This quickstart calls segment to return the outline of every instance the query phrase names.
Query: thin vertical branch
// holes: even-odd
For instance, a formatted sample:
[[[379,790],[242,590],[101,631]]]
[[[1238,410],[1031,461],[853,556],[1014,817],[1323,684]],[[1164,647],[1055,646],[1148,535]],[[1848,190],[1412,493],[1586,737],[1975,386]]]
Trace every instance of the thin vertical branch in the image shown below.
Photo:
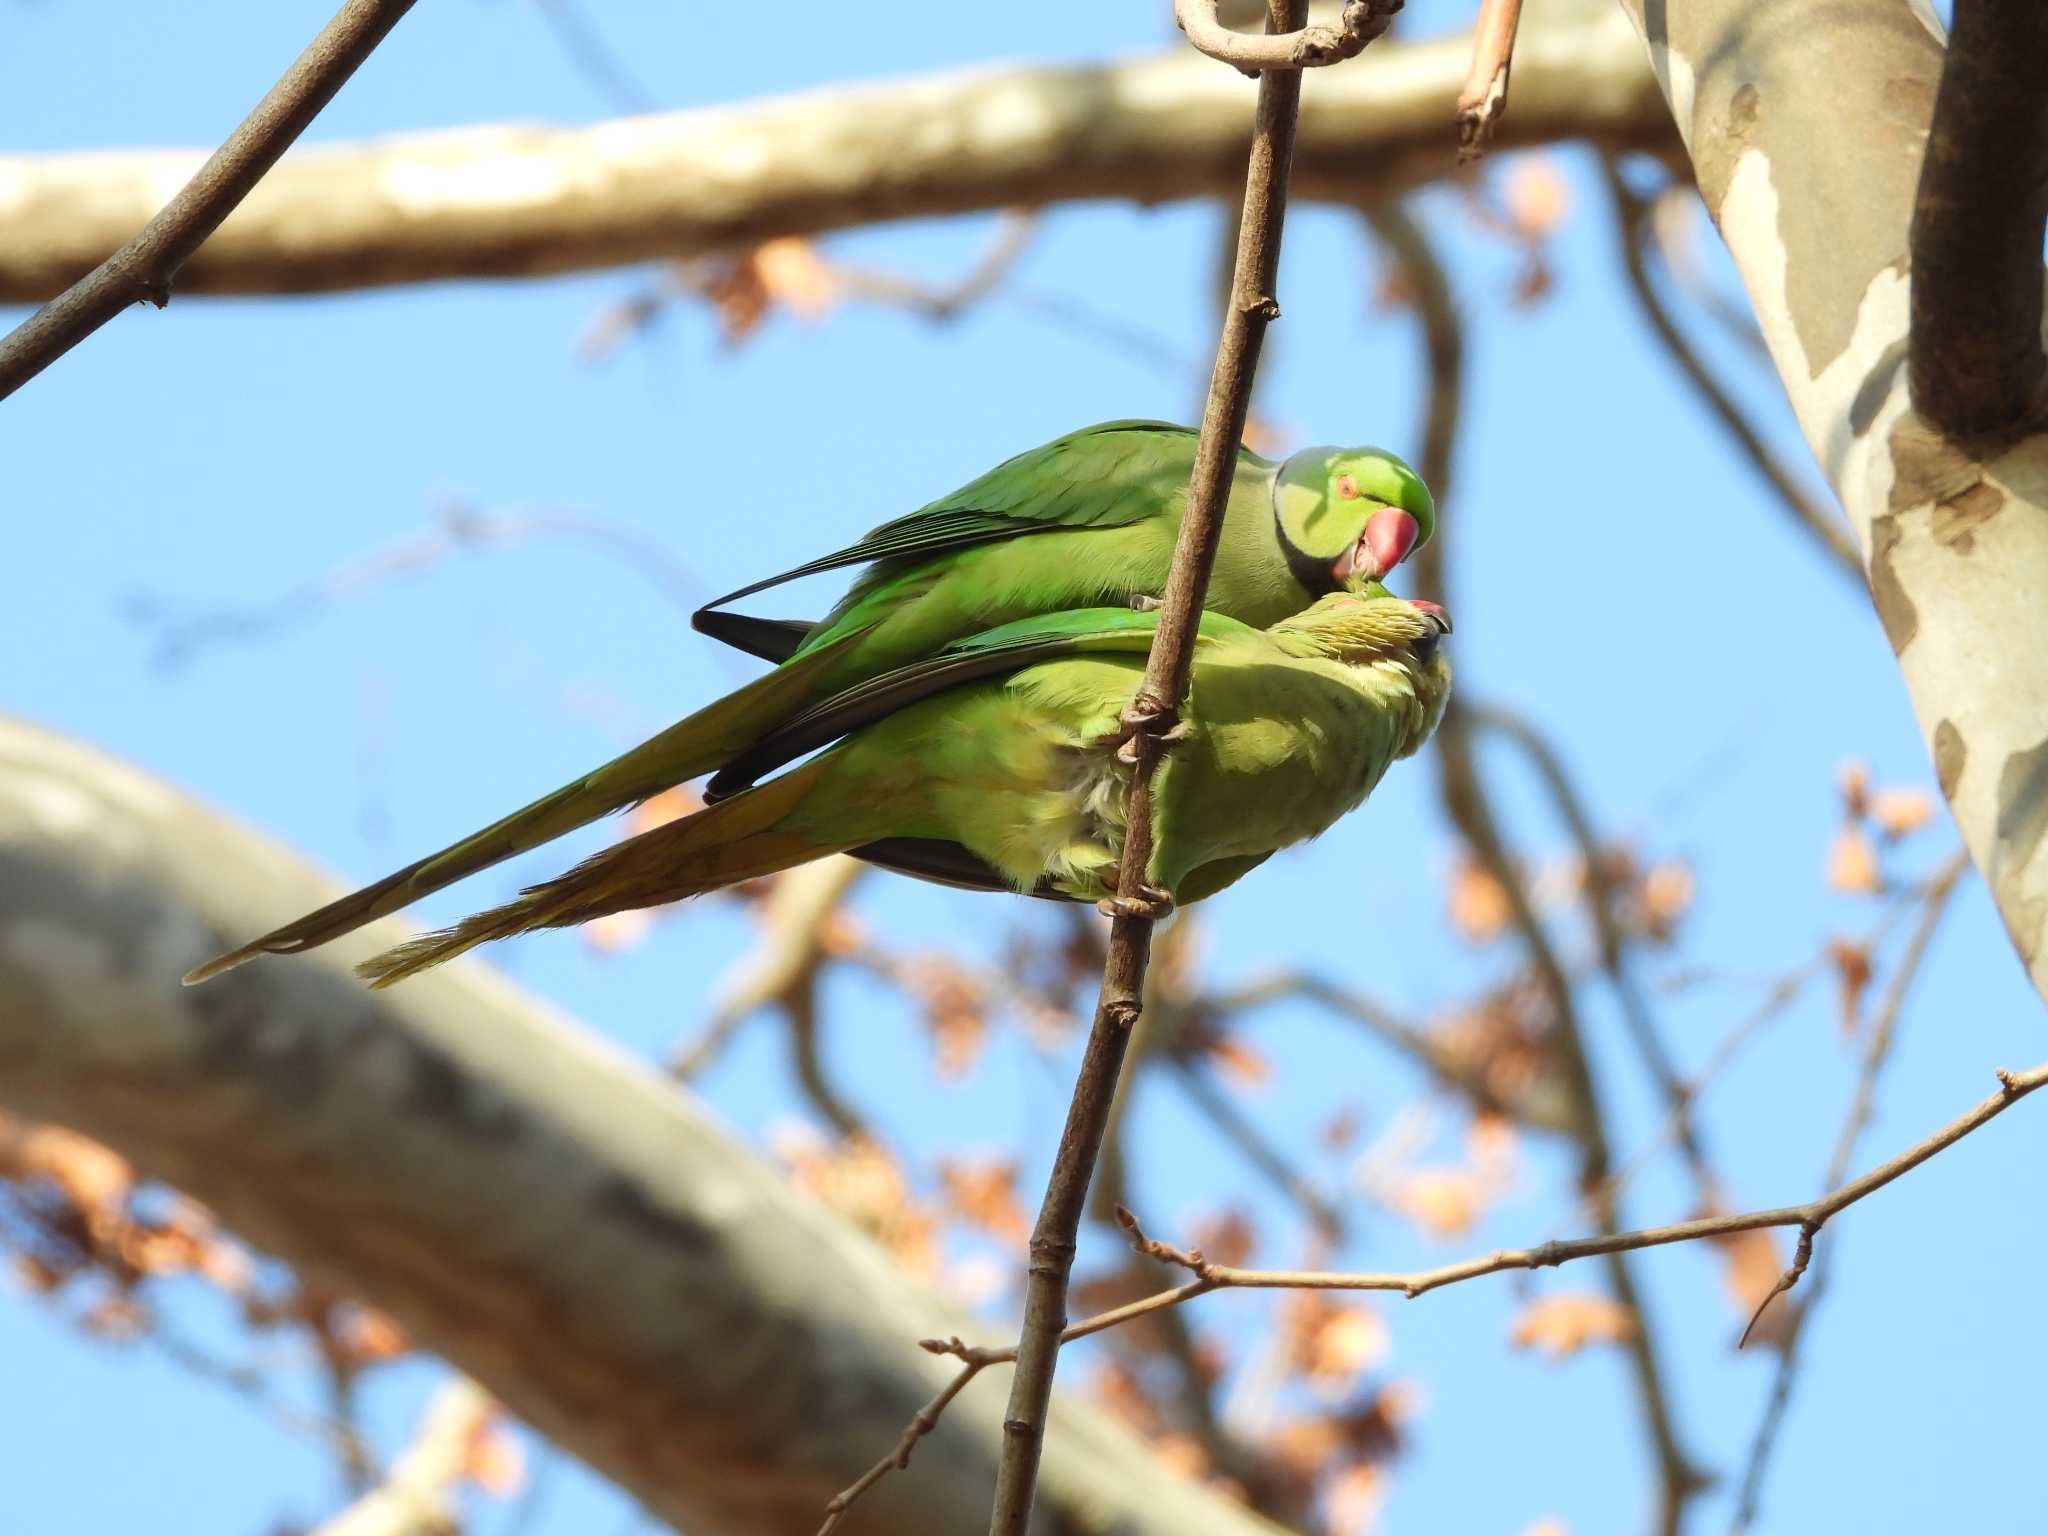
[[[1118,885],[1121,914],[1114,917],[1100,996],[1044,1201],[1029,1244],[1028,1280],[1017,1364],[1003,1427],[1003,1445],[990,1528],[992,1536],[1024,1536],[1029,1522],[1080,1219],[1132,1028],[1139,1016],[1152,932],[1151,917],[1131,914],[1144,900],[1153,839],[1151,784],[1189,683],[1195,631],[1219,540],[1225,503],[1247,416],[1256,364],[1267,325],[1280,313],[1275,295],[1288,177],[1298,121],[1301,75],[1298,69],[1270,69],[1261,76],[1254,121],[1235,278],[1224,319],[1185,509],[1146,670],[1131,711],[1133,772]],[[1269,0],[1269,34],[1296,32],[1303,24],[1306,0]],[[1381,0],[1373,9],[1390,17],[1399,0]]]
[[[0,341],[0,400],[6,397],[129,305],[143,300],[164,307],[179,268],[242,201],[413,4],[413,0],[349,0],[185,187],[128,243]]]

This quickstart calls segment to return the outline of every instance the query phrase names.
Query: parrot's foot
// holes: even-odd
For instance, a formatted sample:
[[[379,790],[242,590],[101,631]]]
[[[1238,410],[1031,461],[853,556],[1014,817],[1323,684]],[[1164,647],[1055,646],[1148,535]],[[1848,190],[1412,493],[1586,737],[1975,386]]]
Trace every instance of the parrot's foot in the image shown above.
[[[1142,733],[1156,732],[1154,739],[1163,751],[1168,751],[1192,735],[1192,726],[1183,720],[1163,731],[1157,730],[1170,716],[1166,711],[1149,711],[1130,708],[1121,713],[1118,731],[1086,740],[1083,745],[1090,750],[1107,750],[1114,747],[1118,760],[1130,766],[1137,763],[1137,738]]]
[[[1166,716],[1159,714],[1132,715],[1127,713],[1122,719],[1125,730],[1116,754],[1119,761],[1134,766],[1138,763],[1138,742],[1139,732],[1156,726]],[[1192,735],[1192,727],[1187,721],[1181,721],[1153,738],[1162,752],[1168,751]]]
[[[1130,897],[1114,896],[1098,901],[1095,908],[1104,915],[1113,918],[1122,917],[1145,918],[1157,921],[1170,915],[1175,909],[1175,901],[1171,892],[1162,887],[1148,884],[1141,886],[1138,893]]]
[[[1156,612],[1164,606],[1161,598],[1145,594],[1138,594],[1131,597],[1128,605],[1134,610],[1141,613]]]

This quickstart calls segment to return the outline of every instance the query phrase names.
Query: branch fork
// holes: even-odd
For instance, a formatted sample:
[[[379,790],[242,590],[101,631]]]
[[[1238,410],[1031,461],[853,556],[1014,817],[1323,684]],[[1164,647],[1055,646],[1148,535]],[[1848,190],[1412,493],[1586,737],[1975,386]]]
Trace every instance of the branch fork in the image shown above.
[[[1239,33],[1224,26],[1218,18],[1216,0],[1175,0],[1175,22],[1196,49],[1254,78],[1264,71],[1296,71],[1334,64],[1353,57],[1387,31],[1404,0],[1345,0],[1337,26],[1307,25],[1296,30],[1256,36]]]

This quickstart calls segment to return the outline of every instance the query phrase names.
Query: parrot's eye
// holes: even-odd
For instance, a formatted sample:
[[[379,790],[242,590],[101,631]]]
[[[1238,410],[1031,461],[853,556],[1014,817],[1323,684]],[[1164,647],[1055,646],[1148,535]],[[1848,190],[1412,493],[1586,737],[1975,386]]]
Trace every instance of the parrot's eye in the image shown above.
[[[1340,498],[1348,500],[1357,499],[1360,493],[1353,476],[1348,473],[1339,477],[1336,482],[1336,489]]]
[[[1412,642],[1411,649],[1417,661],[1426,664],[1434,658],[1442,639],[1442,633],[1434,630]]]

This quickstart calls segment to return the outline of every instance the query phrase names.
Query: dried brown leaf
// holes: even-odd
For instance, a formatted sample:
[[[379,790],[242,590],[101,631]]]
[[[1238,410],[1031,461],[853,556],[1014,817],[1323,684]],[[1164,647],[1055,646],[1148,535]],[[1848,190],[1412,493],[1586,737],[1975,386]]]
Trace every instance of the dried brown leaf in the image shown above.
[[[1521,157],[1508,172],[1504,193],[1504,200],[1509,221],[1517,233],[1530,240],[1545,240],[1560,227],[1569,211],[1571,199],[1569,185],[1554,160],[1550,156],[1533,154]]]
[[[1517,1315],[1511,1331],[1511,1343],[1518,1348],[1534,1349],[1560,1360],[1589,1345],[1624,1341],[1634,1336],[1634,1318],[1629,1310],[1610,1298],[1594,1294],[1565,1292],[1547,1295],[1528,1302]]]
[[[1860,820],[1868,811],[1871,778],[1868,765],[1859,760],[1852,759],[1844,762],[1838,770],[1838,787],[1843,799],[1846,817]]]
[[[1829,941],[1826,955],[1837,977],[1840,1017],[1844,1034],[1854,1034],[1860,1013],[1863,997],[1872,979],[1873,961],[1870,950],[1862,943],[1838,937]]]
[[[1468,1233],[1483,1210],[1491,1192],[1484,1178],[1472,1168],[1448,1166],[1423,1166],[1396,1178],[1389,1193],[1389,1204],[1433,1236],[1444,1241]]]
[[[1902,838],[1927,826],[1934,817],[1934,800],[1926,790],[1917,788],[1879,790],[1870,800],[1870,816],[1886,837]]]
[[[1827,881],[1831,888],[1844,894],[1861,895],[1877,894],[1883,890],[1883,881],[1874,847],[1859,823],[1843,825],[1831,847],[1827,867]]]
[[[1378,1313],[1361,1304],[1336,1301],[1324,1292],[1306,1291],[1289,1295],[1280,1319],[1285,1356],[1291,1368],[1322,1389],[1345,1389],[1385,1359],[1391,1344],[1388,1328]]]
[[[1029,1225],[1016,1191],[1017,1164],[1013,1159],[970,1161],[959,1159],[942,1159],[938,1165],[938,1176],[953,1216],[978,1227],[1006,1243],[1022,1244],[1029,1235]]]
[[[1477,945],[1490,943],[1504,933],[1513,913],[1508,892],[1492,874],[1475,862],[1461,859],[1453,868],[1449,882],[1448,915],[1453,928],[1468,942]]]
[[[463,1468],[464,1477],[486,1495],[502,1499],[516,1495],[526,1484],[525,1458],[520,1444],[500,1415],[493,1414],[480,1421],[470,1439]]]

